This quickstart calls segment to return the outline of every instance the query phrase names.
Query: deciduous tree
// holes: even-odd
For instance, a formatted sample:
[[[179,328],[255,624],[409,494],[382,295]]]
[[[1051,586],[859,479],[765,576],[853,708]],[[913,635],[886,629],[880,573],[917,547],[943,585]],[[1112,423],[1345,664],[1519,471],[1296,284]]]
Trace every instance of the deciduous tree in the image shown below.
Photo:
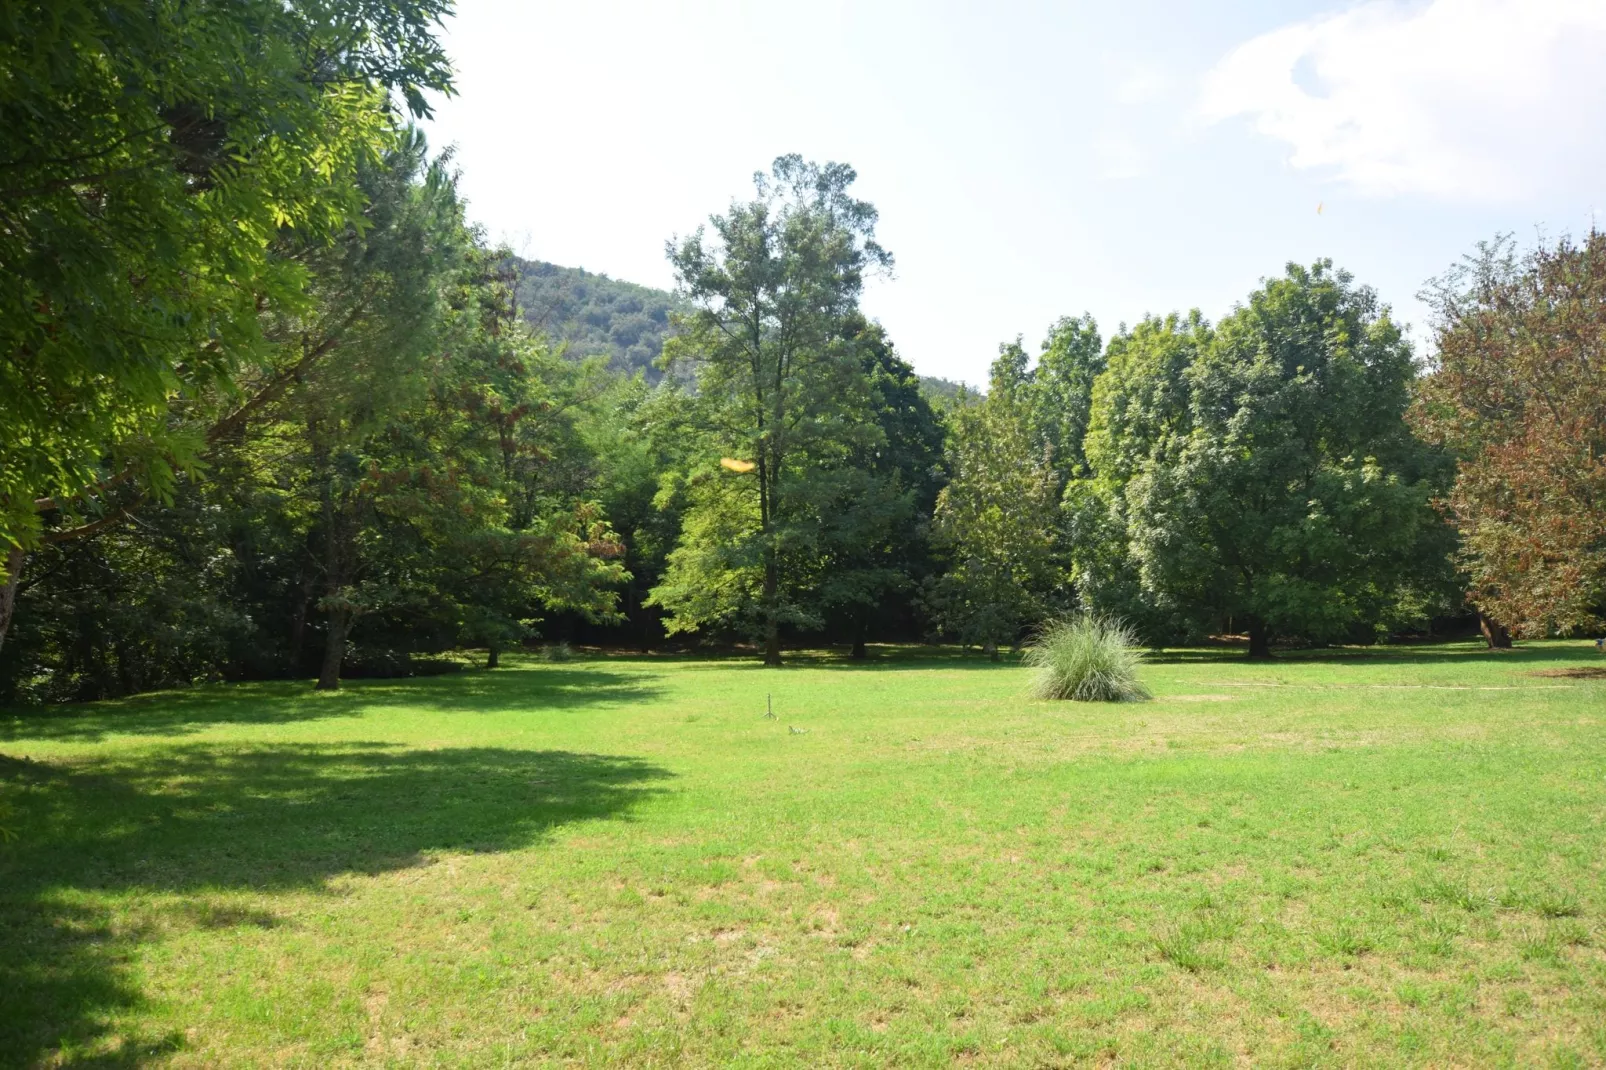
[[[1456,481],[1445,502],[1461,533],[1475,602],[1495,643],[1504,630],[1531,636],[1599,625],[1598,611],[1606,594],[1606,234],[1592,232],[1579,243],[1564,239],[1518,258],[1508,239],[1481,247],[1479,254],[1433,287],[1437,352],[1413,416],[1426,435],[1453,448],[1459,458]]]
[[[1200,321],[1144,327],[1149,351],[1134,362],[1112,355],[1109,383],[1101,382],[1088,453],[1105,493],[1105,516],[1119,518],[1127,543],[1125,556],[1146,600],[1159,610],[1218,624],[1231,620],[1249,633],[1251,656],[1266,656],[1276,635],[1331,641],[1390,627],[1430,609],[1443,586],[1447,531],[1429,506],[1445,475],[1444,461],[1413,438],[1403,419],[1415,371],[1410,348],[1372,292],[1323,261],[1269,281],[1212,332]]]
[[[360,217],[363,201],[356,170],[392,143],[397,128],[388,93],[397,91],[416,115],[427,111],[423,90],[450,88],[448,66],[433,33],[448,0],[171,2],[138,0],[62,0],[51,4],[9,4],[0,20],[0,125],[7,131],[0,157],[0,290],[0,544],[8,570],[0,602],[0,642],[4,637],[25,552],[43,539],[93,533],[128,504],[105,493],[131,484],[159,498],[172,492],[176,472],[195,463],[205,438],[194,419],[173,419],[173,405],[231,391],[235,375],[264,352],[259,311],[298,304],[305,275],[295,260],[277,254],[284,231],[326,238]]]
[[[712,218],[713,240],[702,229],[668,249],[684,297],[693,304],[680,336],[666,344],[668,359],[694,364],[708,450],[699,469],[681,537],[652,601],[670,611],[669,630],[695,630],[711,624],[738,624],[758,632],[768,666],[781,664],[781,627],[818,623],[817,607],[808,603],[823,559],[821,504],[830,493],[827,475],[846,461],[854,441],[877,430],[867,416],[868,392],[860,342],[853,326],[866,273],[890,269],[893,259],[875,240],[876,210],[849,193],[856,173],[845,164],[811,164],[794,155],[777,158],[770,175],[755,174],[756,197]],[[716,466],[722,455],[752,465],[751,471],[723,472]]]

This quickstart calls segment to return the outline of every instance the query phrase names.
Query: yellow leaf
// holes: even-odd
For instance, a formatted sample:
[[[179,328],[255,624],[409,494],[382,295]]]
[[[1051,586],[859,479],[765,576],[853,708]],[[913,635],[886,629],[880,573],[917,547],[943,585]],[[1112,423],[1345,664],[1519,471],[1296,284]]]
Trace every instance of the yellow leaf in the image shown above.
[[[756,467],[753,462],[726,457],[721,459],[720,463],[722,467],[737,473],[745,473],[750,472]]]

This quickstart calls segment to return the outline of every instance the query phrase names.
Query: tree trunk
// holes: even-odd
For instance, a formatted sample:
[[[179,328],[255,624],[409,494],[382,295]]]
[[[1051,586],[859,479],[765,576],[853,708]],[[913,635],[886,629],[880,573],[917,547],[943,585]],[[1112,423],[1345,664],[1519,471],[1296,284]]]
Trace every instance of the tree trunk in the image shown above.
[[[867,659],[867,653],[866,643],[864,638],[861,634],[855,640],[852,647],[851,657],[854,659]]]
[[[766,622],[764,658],[764,665],[770,667],[779,667],[783,664],[782,659],[778,623],[773,617]]]
[[[4,583],[0,588],[0,649],[3,647],[15,609],[15,602],[26,554],[20,546],[12,546],[7,555],[5,563]]]
[[[778,568],[774,559],[773,547],[766,549],[763,583],[763,601],[765,609],[765,635],[764,666],[777,667],[782,665],[781,648],[778,623],[776,616],[776,604],[778,593]]]
[[[1001,661],[1001,657],[998,645],[994,640],[990,639],[985,641],[983,648],[990,662],[997,662]]]
[[[1256,617],[1249,620],[1249,657],[1253,659],[1264,659],[1272,657],[1269,632],[1264,621]]]
[[[293,679],[300,675],[307,617],[314,589],[315,577],[310,569],[304,569],[299,589],[299,596],[292,619],[287,660],[287,675]]]
[[[499,657],[500,651],[497,646],[491,645],[488,650],[488,655],[486,665],[486,669],[495,669],[499,667]]]
[[[315,690],[338,690],[340,683],[340,676],[351,619],[349,610],[330,610],[328,632],[322,668]]]
[[[1486,616],[1480,611],[1478,615],[1481,630],[1489,650],[1511,649],[1513,645],[1509,629],[1504,625]]]

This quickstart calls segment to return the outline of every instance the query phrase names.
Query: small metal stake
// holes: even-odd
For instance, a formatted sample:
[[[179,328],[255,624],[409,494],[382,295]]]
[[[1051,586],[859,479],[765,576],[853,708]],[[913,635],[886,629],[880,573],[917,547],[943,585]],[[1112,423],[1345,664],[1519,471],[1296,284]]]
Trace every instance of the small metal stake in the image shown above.
[[[774,719],[772,695],[767,694],[766,698],[767,706],[767,711],[765,715],[766,719]]]

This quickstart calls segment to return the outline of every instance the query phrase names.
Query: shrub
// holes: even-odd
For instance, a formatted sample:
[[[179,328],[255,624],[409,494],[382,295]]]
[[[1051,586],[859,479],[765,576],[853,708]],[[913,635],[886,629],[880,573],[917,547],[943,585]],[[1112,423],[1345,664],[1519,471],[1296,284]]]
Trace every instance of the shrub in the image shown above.
[[[1134,632],[1122,622],[1085,614],[1045,625],[1025,653],[1025,663],[1040,669],[1031,687],[1035,696],[1043,699],[1114,702],[1139,701],[1151,697],[1149,690],[1137,679],[1137,668],[1143,656]]]
[[[553,643],[549,643],[542,646],[540,652],[541,659],[548,662],[565,662],[571,659],[572,653],[569,643],[565,640]]]

